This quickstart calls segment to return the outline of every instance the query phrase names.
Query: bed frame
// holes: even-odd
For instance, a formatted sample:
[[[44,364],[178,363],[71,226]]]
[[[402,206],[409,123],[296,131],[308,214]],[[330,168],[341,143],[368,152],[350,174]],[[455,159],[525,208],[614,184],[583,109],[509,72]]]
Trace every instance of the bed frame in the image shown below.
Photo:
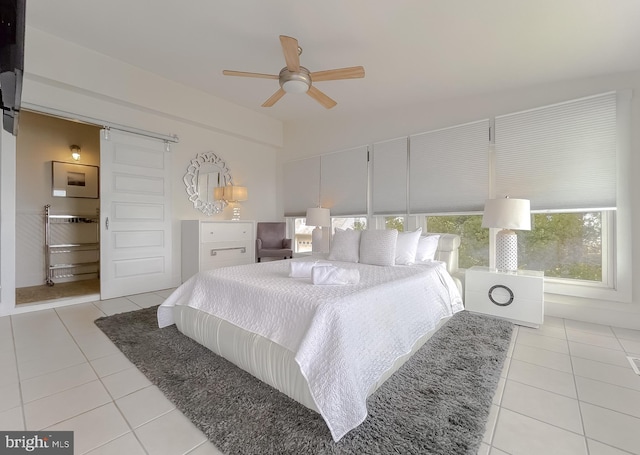
[[[307,383],[295,359],[295,353],[262,336],[249,332],[215,316],[187,306],[176,305],[173,309],[174,319],[179,331],[266,383],[307,407],[317,412],[317,407],[312,397]],[[458,250],[460,243],[459,236],[451,234],[441,234],[434,259],[447,263],[447,269],[461,290],[461,282],[453,275],[458,269]],[[392,367],[388,369],[370,389],[368,395],[372,394],[381,385],[417,351],[447,319],[441,321],[435,329],[417,340],[411,351],[397,360]]]

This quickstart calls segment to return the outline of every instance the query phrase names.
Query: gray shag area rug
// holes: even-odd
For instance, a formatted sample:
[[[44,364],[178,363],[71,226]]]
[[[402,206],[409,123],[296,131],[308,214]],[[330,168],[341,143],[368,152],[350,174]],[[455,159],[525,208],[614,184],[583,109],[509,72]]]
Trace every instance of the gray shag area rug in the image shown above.
[[[156,317],[157,307],[97,319],[96,324],[139,369],[203,432],[218,449],[227,454],[358,454],[440,454],[445,455],[476,454],[482,440],[492,401],[509,345],[513,325],[509,322],[463,311],[456,314],[411,358],[367,400],[368,416],[363,423],[336,443],[321,417],[180,333],[175,326],[158,329]]]

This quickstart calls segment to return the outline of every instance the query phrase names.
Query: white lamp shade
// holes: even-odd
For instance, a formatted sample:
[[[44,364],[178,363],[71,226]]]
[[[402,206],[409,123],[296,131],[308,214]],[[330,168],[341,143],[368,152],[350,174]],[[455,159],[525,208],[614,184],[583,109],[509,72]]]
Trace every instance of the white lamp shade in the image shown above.
[[[531,230],[530,201],[525,199],[500,198],[502,199],[486,199],[482,222],[482,227],[522,230]]]
[[[306,214],[306,226],[331,226],[330,214],[330,210],[327,208],[323,208],[318,207],[314,208],[308,208]]]
[[[246,201],[248,196],[247,188],[242,186],[235,186],[229,185],[224,187],[223,194],[223,199],[229,202],[237,202]]]
[[[214,199],[217,200],[224,200],[224,187],[220,186],[222,187],[215,187],[214,190]]]

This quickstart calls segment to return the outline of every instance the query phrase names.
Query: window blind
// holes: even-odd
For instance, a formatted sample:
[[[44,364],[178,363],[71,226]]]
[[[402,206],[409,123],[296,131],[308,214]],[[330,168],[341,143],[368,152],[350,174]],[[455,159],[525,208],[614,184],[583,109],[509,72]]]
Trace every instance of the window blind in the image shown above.
[[[374,215],[395,214],[402,214],[407,213],[407,166],[408,156],[407,152],[408,138],[404,137],[397,139],[376,143],[372,147],[373,151],[372,164],[372,209]]]
[[[367,146],[321,156],[321,174],[320,191],[322,207],[330,208],[332,215],[359,215],[367,213],[368,164],[367,157]]]
[[[489,167],[488,156],[489,134],[489,119],[410,136],[409,175],[409,199],[410,213],[436,213],[482,211],[488,194]]]
[[[311,158],[287,162],[283,164],[284,188],[284,210],[285,216],[298,216],[305,217],[307,208],[317,207],[320,200],[320,157]]]
[[[497,117],[495,123],[496,173],[496,197],[506,196],[530,199],[532,210],[586,209],[595,208],[612,208],[616,206],[616,93],[614,92]]]

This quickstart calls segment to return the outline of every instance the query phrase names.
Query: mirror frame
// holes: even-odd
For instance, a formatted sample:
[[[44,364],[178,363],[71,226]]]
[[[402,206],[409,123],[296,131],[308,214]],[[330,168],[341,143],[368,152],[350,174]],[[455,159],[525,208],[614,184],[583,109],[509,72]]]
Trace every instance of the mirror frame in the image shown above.
[[[221,186],[232,185],[232,181],[230,172],[225,162],[214,153],[210,152],[198,153],[195,158],[191,160],[183,179],[189,199],[197,210],[208,216],[222,212],[227,205],[227,202],[223,200],[216,200],[212,202],[201,199],[198,190],[198,178],[200,170],[206,164],[214,165],[220,168]]]

